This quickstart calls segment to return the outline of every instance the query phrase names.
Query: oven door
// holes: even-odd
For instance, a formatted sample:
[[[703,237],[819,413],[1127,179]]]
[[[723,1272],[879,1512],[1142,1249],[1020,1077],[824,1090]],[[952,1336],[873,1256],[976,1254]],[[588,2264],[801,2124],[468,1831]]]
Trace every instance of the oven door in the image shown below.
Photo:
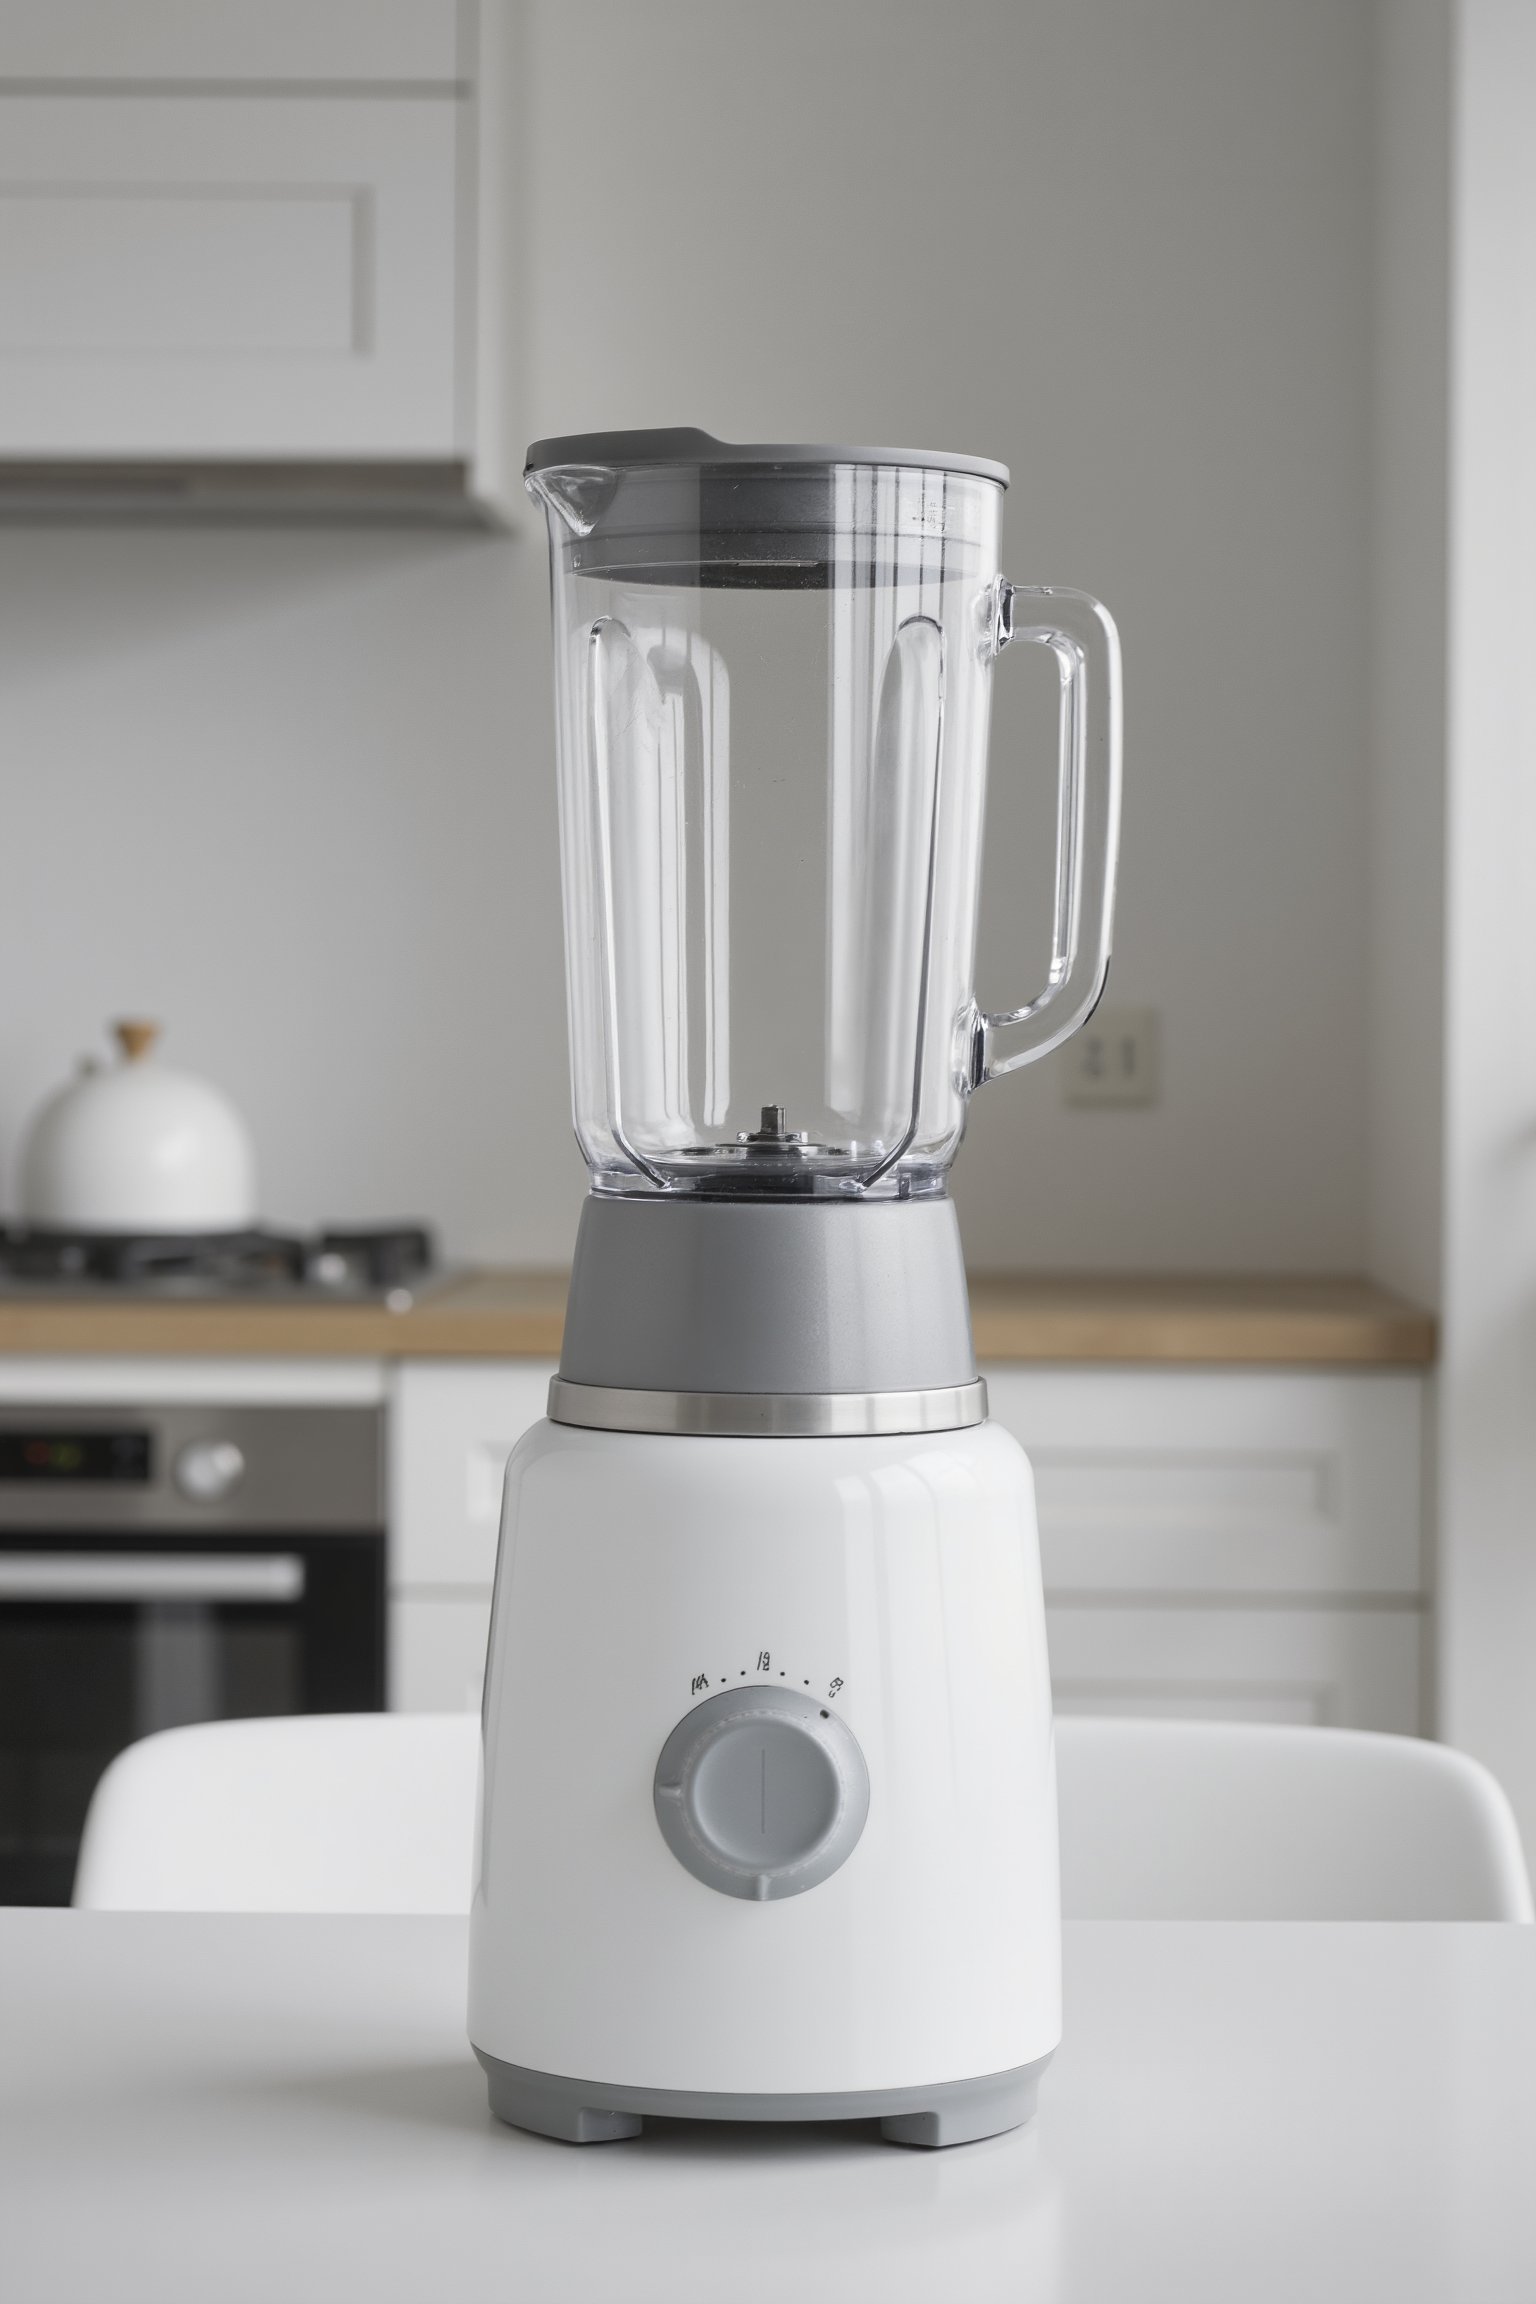
[[[384,1701],[384,1540],[381,1532],[166,1534],[6,1530],[0,1533],[0,1904],[67,1904],[84,1818],[94,1785],[116,1752],[147,1733],[185,1723],[269,1714],[379,1709]]]

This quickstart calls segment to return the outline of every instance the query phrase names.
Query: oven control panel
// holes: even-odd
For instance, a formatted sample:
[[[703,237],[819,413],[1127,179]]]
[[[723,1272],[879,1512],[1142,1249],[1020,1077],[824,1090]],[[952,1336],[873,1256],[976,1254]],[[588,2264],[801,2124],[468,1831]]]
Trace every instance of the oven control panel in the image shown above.
[[[35,1424],[0,1427],[0,1486],[41,1486],[107,1482],[143,1485],[152,1480],[152,1434],[145,1427]]]
[[[189,1442],[178,1452],[173,1470],[177,1487],[183,1496],[196,1502],[221,1502],[234,1493],[244,1478],[246,1466],[244,1453],[236,1443],[229,1439],[211,1438]]]
[[[384,1523],[383,1418],[378,1406],[173,1404],[73,1406],[0,1408],[0,1529],[251,1531],[378,1530]]]

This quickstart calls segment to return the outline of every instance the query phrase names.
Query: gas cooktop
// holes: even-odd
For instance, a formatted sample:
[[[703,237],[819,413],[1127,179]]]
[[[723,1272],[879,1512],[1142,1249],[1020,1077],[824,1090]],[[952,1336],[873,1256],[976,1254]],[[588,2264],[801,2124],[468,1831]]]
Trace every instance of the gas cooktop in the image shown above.
[[[394,1308],[407,1309],[424,1282],[435,1276],[433,1236],[424,1224],[404,1224],[365,1228],[328,1228],[309,1235],[260,1229],[209,1233],[118,1233],[0,1225],[0,1297],[136,1297],[208,1299],[252,1297],[357,1302],[381,1301]]]

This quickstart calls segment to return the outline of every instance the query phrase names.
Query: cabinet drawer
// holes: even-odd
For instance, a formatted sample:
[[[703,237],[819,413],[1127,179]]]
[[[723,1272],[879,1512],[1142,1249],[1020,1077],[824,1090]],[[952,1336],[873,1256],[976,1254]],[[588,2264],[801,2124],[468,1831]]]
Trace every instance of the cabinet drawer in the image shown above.
[[[1342,1726],[1412,1734],[1424,1731],[1424,1620],[1418,1608],[1108,1606],[1051,1603],[1046,1609],[1054,1700],[1059,1712],[1215,1718]]]
[[[1400,1373],[1307,1374],[1287,1371],[1077,1370],[987,1366],[991,1415],[1019,1438],[1035,1469],[1046,1590],[1058,1594],[1204,1594],[1415,1595],[1423,1590],[1421,1379]]]
[[[449,459],[462,452],[457,410],[455,219],[459,106],[454,99],[98,96],[0,96],[0,459]]]
[[[491,1593],[471,1594],[392,1595],[388,1606],[387,1699],[390,1710],[412,1712],[474,1711],[480,1703],[485,1668]]]
[[[553,1362],[400,1362],[393,1374],[390,1404],[389,1471],[389,1577],[391,1588],[467,1586],[488,1589],[493,1579],[505,1460],[525,1430],[544,1415]]]

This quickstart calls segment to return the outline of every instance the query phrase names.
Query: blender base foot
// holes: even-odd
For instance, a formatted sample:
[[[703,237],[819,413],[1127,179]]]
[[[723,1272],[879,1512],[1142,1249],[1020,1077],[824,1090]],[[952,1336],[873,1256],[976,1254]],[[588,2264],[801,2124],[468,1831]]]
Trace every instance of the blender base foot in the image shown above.
[[[883,2114],[879,2122],[884,2141],[910,2147],[934,2149],[972,2142],[1022,2126],[1033,2118],[1037,2107],[1039,2076],[1048,2058],[1036,2063],[970,2083],[955,2084],[952,2089],[931,2092],[927,2108]]]
[[[650,2089],[576,2079],[510,2064],[475,2048],[487,2076],[490,2109],[497,2118],[514,2127],[577,2144],[623,2140],[640,2134],[646,2116],[745,2123],[877,2121],[884,2141],[921,2148],[941,2148],[976,2141],[1024,2125],[1035,2113],[1039,2082],[1050,2055],[1009,2070],[931,2087],[859,2091],[756,2094]]]

